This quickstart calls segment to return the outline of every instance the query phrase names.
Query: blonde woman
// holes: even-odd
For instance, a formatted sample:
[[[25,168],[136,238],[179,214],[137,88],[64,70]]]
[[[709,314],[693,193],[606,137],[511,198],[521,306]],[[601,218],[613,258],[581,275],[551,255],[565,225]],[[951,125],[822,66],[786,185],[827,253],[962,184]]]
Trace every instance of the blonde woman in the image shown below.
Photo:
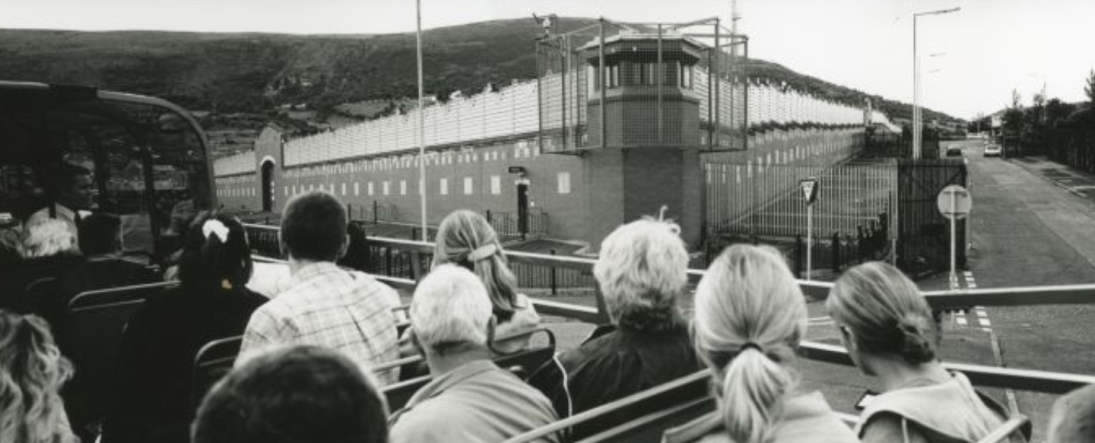
[[[893,266],[874,261],[850,269],[837,280],[827,302],[828,311],[841,331],[842,339],[855,363],[864,374],[878,377],[885,392],[875,398],[861,415],[855,432],[866,442],[977,442],[1003,423],[1003,409],[987,398],[982,399],[962,374],[946,372],[937,356],[939,332],[931,310],[913,282]]]
[[[472,271],[486,286],[497,322],[494,337],[505,337],[537,329],[540,319],[529,299],[518,292],[516,278],[510,270],[502,247],[494,230],[483,216],[468,210],[458,210],[445,217],[439,226],[432,268],[446,264],[454,264]],[[494,344],[494,349],[504,353],[513,352],[528,346],[528,338],[523,339],[502,341]]]
[[[39,443],[61,443],[78,442],[70,427],[59,392],[62,385],[71,378],[73,372],[71,364],[63,357],[55,344],[47,322],[37,316],[23,316],[0,310],[0,442]]]
[[[787,366],[804,334],[807,317],[804,297],[779,252],[769,247],[736,245],[729,248],[709,267],[696,292],[694,326],[696,351],[713,372],[719,407],[718,411],[681,427],[667,431],[664,440],[672,443],[693,441],[751,443],[774,442],[787,443],[810,442],[841,443],[857,441],[848,427],[840,421],[819,392],[800,392],[796,387],[797,377]]]

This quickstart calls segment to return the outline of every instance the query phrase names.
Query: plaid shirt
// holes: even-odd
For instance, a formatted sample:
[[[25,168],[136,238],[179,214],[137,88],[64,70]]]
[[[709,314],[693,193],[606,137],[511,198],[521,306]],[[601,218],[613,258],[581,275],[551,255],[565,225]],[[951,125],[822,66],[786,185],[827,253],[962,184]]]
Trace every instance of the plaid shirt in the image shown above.
[[[340,351],[367,372],[374,366],[399,359],[396,322],[392,309],[400,304],[398,296],[394,290],[363,273],[344,271],[328,261],[309,265],[300,270],[291,279],[292,286],[254,312],[244,334],[240,353],[241,357],[266,346],[277,344],[305,344],[322,346]],[[390,370],[376,376],[384,385],[398,381],[398,371]]]

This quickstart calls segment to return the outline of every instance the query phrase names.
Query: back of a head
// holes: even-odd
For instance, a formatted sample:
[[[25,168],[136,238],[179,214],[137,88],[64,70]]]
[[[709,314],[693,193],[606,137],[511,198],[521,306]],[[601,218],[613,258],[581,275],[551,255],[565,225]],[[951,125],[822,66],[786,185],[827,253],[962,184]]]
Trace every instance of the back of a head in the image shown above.
[[[410,306],[410,317],[415,336],[421,346],[443,354],[447,349],[459,345],[483,345],[487,343],[488,327],[492,315],[491,306],[485,287],[477,277],[466,269],[450,264],[435,267],[417,286]]]
[[[726,429],[734,440],[743,443],[759,443],[768,439],[784,397],[795,384],[796,376],[783,365],[794,356],[794,351],[805,332],[806,310],[805,299],[780,253],[769,247],[734,245],[723,252],[708,269],[697,289],[695,299],[695,344],[699,355],[721,378],[722,385],[720,407]]]
[[[25,258],[37,258],[68,254],[79,255],[79,251],[76,237],[64,221],[57,219],[41,219],[25,227],[23,245]]]
[[[58,393],[61,387],[72,375],[72,366],[61,354],[54,342],[47,321],[35,316],[24,316],[0,310],[0,442],[67,442],[76,440],[64,427],[67,423],[64,412],[64,405]]]
[[[484,217],[472,211],[466,210],[459,210],[451,213],[443,219],[438,229],[434,259],[434,266],[450,263],[459,265],[474,272],[486,287],[496,314],[503,322],[514,314],[517,293],[516,286],[516,278],[510,270],[497,234]]]
[[[196,415],[193,430],[193,443],[384,443],[388,440],[386,403],[376,384],[353,363],[336,351],[312,346],[294,346],[274,350],[255,356],[231,372],[206,396]]]
[[[888,264],[880,262],[870,262],[849,269],[837,280],[827,301],[828,311],[838,325],[848,328],[859,351],[876,355],[896,354],[911,366],[935,360],[939,334],[929,306],[913,282],[899,270]]]
[[[347,230],[348,218],[346,210],[333,194],[316,190],[299,195],[289,200],[283,212],[281,222],[280,237],[283,249],[293,258],[302,260],[333,262],[340,256],[347,240]]]
[[[1095,385],[1090,385],[1073,391],[1058,399],[1054,405],[1049,424],[1047,443],[1088,443],[1095,442]]]
[[[109,254],[120,252],[121,220],[118,216],[102,213],[96,213],[82,219],[78,227],[79,231],[79,247],[82,253],[87,256]]]
[[[250,280],[253,268],[250,250],[245,231],[240,221],[233,216],[211,212],[201,212],[188,229],[179,263],[179,278],[184,286],[201,289],[200,293],[206,294],[211,293],[217,288],[227,289],[242,287]]]
[[[603,240],[599,256],[593,271],[604,296],[609,315],[615,323],[640,329],[662,325],[668,317],[673,315],[677,305],[677,299],[683,292],[687,284],[688,252],[679,234],[679,226],[671,222],[644,218],[619,227]]]

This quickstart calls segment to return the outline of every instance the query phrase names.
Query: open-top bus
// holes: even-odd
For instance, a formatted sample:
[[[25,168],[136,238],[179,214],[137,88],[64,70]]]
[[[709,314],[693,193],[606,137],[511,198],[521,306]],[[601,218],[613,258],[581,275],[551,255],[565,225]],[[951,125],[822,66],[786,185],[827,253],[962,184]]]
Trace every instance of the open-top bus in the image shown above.
[[[145,96],[99,90],[94,88],[0,81],[0,229],[16,229],[32,212],[51,204],[56,193],[55,170],[64,164],[78,166],[90,170],[93,186],[93,210],[115,214],[123,220],[123,248],[128,255],[147,256],[151,265],[177,247],[179,225],[197,210],[217,207],[205,137],[199,125],[187,111],[165,100]]]

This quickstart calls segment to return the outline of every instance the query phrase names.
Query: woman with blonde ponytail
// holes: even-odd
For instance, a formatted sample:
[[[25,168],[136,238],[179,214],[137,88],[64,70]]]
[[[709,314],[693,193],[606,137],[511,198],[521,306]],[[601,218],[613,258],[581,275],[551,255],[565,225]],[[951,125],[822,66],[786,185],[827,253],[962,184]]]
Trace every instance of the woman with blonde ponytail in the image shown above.
[[[927,303],[913,282],[893,266],[879,262],[871,262],[849,269],[836,282],[827,301],[827,307],[854,362],[864,374],[878,377],[885,392],[874,398],[861,416],[855,431],[864,442],[978,442],[1005,421],[1006,410],[990,398],[983,396],[973,389],[966,377],[959,373],[947,373],[937,355],[939,336],[938,326]],[[1017,436],[1011,441],[1023,441],[1023,437]]]
[[[737,245],[727,248],[709,268],[697,289],[695,299],[694,340],[698,355],[713,371],[719,407],[717,412],[665,433],[664,441],[671,443],[696,441],[711,442],[760,443],[772,442],[787,443],[810,442],[841,443],[857,441],[850,429],[840,421],[819,392],[804,393],[796,390],[797,377],[787,366],[805,332],[807,317],[804,297],[779,252],[769,247]]]
[[[496,233],[484,217],[469,210],[458,210],[444,217],[438,229],[432,267],[452,263],[472,271],[485,285],[491,300],[496,320],[495,337],[506,337],[537,329],[540,319],[529,299],[518,292],[516,278],[510,270],[501,244]],[[494,349],[504,353],[514,352],[528,346],[528,337],[516,340],[504,340],[494,343]]]

